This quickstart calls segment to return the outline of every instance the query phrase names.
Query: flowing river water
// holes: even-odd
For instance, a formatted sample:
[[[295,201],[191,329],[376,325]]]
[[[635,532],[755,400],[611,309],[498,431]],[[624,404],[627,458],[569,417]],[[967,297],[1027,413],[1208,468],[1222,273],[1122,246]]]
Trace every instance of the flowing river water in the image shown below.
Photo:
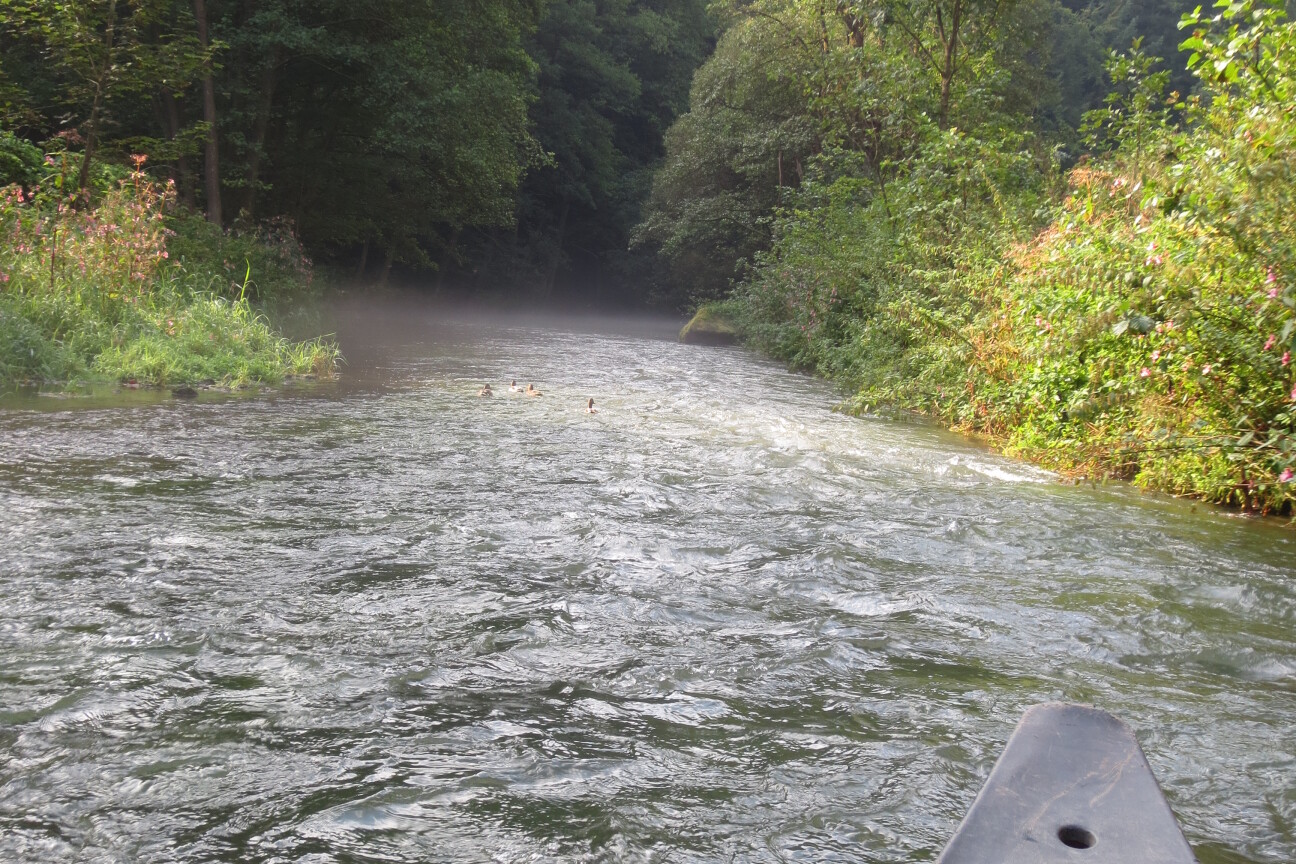
[[[674,322],[479,320],[413,308],[348,318],[341,334],[351,364],[341,382],[247,398],[114,397],[108,401],[8,400],[0,419],[0,861],[185,862],[921,862],[937,858],[1026,707],[1053,699],[1095,703],[1131,725],[1202,864],[1296,861],[1296,536],[1288,528],[1113,487],[1075,487],[924,424],[834,414],[834,389],[738,350],[677,345]],[[511,377],[545,391],[539,399],[507,393]],[[498,395],[475,397],[486,380]]]

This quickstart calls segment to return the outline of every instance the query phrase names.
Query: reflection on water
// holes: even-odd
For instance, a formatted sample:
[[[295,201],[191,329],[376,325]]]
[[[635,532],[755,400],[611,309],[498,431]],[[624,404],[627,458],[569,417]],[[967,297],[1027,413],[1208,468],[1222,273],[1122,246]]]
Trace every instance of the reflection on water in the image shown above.
[[[1131,723],[1202,862],[1284,862],[1296,859],[1296,549],[1289,531],[1115,488],[1076,488],[923,425],[838,416],[830,388],[739,351],[676,345],[673,322],[475,320],[408,311],[349,319],[341,337],[351,365],[343,382],[255,398],[70,406],[43,399],[7,402],[0,427],[0,859],[20,861],[932,861],[954,829],[1025,707],[1051,698],[1097,703]],[[510,378],[546,391],[539,399],[505,393]],[[474,397],[487,380],[498,395]]]

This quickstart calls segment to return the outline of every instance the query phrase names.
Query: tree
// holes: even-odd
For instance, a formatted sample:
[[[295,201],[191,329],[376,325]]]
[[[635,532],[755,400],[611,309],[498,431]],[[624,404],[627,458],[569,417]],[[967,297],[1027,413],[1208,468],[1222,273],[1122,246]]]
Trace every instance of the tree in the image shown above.
[[[123,99],[149,91],[159,79],[183,84],[191,79],[194,69],[208,58],[208,53],[185,33],[161,32],[169,22],[170,0],[138,0],[132,3],[116,0],[89,0],[72,4],[55,0],[0,0],[18,34],[36,46],[56,80],[59,100],[76,120],[68,131],[75,131],[83,146],[77,186],[83,191],[88,188],[91,166],[114,119],[113,110]]]
[[[664,131],[686,105],[690,76],[706,51],[713,28],[699,0],[556,0],[548,5],[528,48],[538,67],[538,97],[530,112],[535,138],[550,158],[526,177],[517,200],[518,223],[513,230],[494,231],[471,238],[477,249],[471,259],[491,281],[528,284],[535,293],[548,296],[560,282],[593,294],[606,282],[625,282],[629,236],[648,191],[651,167],[661,158]]]
[[[220,178],[218,163],[219,156],[214,76],[211,59],[209,53],[203,64],[201,85],[203,97],[203,120],[206,125],[204,152],[204,172],[207,215],[208,221],[217,226],[223,224]],[[193,0],[193,6],[198,44],[205,53],[209,52],[208,23],[205,0]]]
[[[804,176],[809,159],[821,149],[821,124],[807,103],[805,85],[820,70],[818,32],[814,24],[795,24],[758,14],[738,21],[723,34],[716,50],[695,76],[688,113],[681,116],[666,135],[667,158],[655,177],[643,220],[633,233],[634,244],[659,250],[670,263],[671,286],[660,290],[659,300],[675,307],[719,296],[739,273],[741,263],[769,243],[768,216],[781,201],[784,191],[796,187]]]

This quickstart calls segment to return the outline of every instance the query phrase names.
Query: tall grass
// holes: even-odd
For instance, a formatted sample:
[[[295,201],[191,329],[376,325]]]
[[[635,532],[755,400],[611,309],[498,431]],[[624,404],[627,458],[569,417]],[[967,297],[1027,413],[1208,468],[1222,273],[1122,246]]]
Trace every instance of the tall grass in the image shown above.
[[[134,170],[91,207],[84,197],[66,190],[67,167],[50,155],[42,183],[26,188],[15,185],[0,189],[0,389],[27,383],[44,386],[96,379],[137,382],[148,387],[206,383],[233,386],[254,382],[278,383],[287,375],[332,375],[340,354],[327,339],[294,344],[283,338],[251,303],[266,292],[259,284],[278,286],[277,299],[289,294],[284,288],[309,283],[309,265],[300,254],[287,266],[275,262],[278,252],[218,232],[193,229],[194,219],[175,212],[173,188],[148,179],[139,157]],[[250,261],[254,253],[261,272],[254,273]],[[173,256],[172,243],[182,252]]]

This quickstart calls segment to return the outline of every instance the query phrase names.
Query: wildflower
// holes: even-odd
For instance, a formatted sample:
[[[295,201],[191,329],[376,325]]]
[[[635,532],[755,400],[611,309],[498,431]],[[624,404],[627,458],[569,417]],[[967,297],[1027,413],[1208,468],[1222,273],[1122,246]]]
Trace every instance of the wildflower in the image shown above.
[[[1284,353],[1281,359],[1281,365],[1285,367],[1290,364],[1291,357],[1290,352],[1284,352]]]
[[[0,272],[0,283],[6,283],[10,280],[9,274],[4,272]]]
[[[1267,296],[1272,299],[1278,297],[1278,290],[1276,287],[1270,289]]]
[[[1266,284],[1271,284],[1275,282],[1277,278],[1274,270],[1271,266],[1267,270],[1266,280]]]
[[[1291,481],[1294,475],[1291,468],[1285,468],[1279,476],[1279,482],[1286,483]]]
[[[1212,370],[1212,364],[1204,364],[1201,371],[1203,375],[1209,375]]]
[[[1271,333],[1268,338],[1263,347],[1262,351],[1267,351],[1272,348],[1276,341],[1276,336]]]
[[[1143,367],[1139,373],[1141,378],[1147,378],[1152,374],[1149,368]]]
[[[1160,359],[1160,350],[1154,350],[1151,356],[1151,360],[1154,362]]]

